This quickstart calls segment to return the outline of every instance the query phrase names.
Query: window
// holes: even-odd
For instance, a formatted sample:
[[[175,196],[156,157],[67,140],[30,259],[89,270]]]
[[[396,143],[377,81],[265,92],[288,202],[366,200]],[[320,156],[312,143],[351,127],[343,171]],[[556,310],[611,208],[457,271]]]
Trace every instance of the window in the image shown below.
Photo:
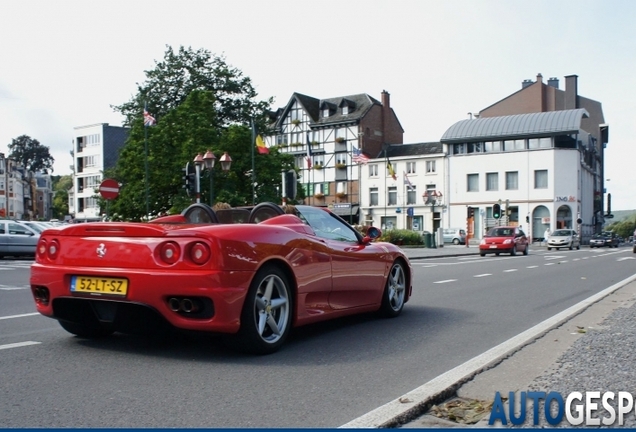
[[[316,156],[313,156],[313,165],[316,166],[316,165],[323,166],[324,164],[324,155],[320,155]]]
[[[487,173],[486,176],[486,190],[489,191],[497,191],[498,189],[498,173]]]
[[[521,139],[517,140],[505,140],[504,143],[504,150],[507,151],[511,151],[524,150],[525,148],[525,140]]]
[[[324,110],[323,108],[323,116],[324,118],[328,118],[330,116],[330,112],[329,108],[325,108]]]
[[[378,175],[378,165],[376,164],[370,164],[368,165],[369,173],[369,177],[377,177]]]
[[[346,153],[340,153],[336,155],[336,164],[347,165],[347,160]]]
[[[469,143],[468,146],[468,153],[480,153],[484,152],[484,143],[482,142],[478,142],[474,143]]]
[[[395,186],[391,186],[389,187],[388,188],[388,201],[387,205],[397,205],[397,187]]]
[[[395,216],[382,216],[381,219],[381,229],[384,230],[391,230],[396,228],[397,226],[397,217]]]
[[[477,174],[468,174],[467,177],[467,191],[470,192],[475,192],[479,191],[479,175]]]
[[[431,161],[426,161],[426,173],[428,174],[437,172],[436,171],[436,161],[434,160],[429,160]]]
[[[454,144],[453,149],[453,154],[466,154],[467,152],[466,148],[466,144]]]
[[[498,152],[502,151],[501,141],[495,141],[491,142],[486,142],[485,145],[485,151],[488,152]]]
[[[416,172],[416,162],[407,162],[406,165],[406,173],[409,174],[415,174]]]
[[[412,187],[407,186],[407,200],[406,204],[408,205],[412,205],[416,204],[417,196],[416,191],[416,187],[415,185]]]
[[[518,172],[506,172],[506,190],[518,190]]]
[[[551,138],[547,137],[545,138],[533,138],[528,140],[528,149],[545,148],[551,148],[552,143],[551,142]]]
[[[378,189],[377,187],[373,187],[369,189],[369,198],[370,206],[377,206],[378,204]]]
[[[349,111],[349,107],[346,105],[345,104],[342,108],[342,114],[344,115],[348,115]]]
[[[535,170],[534,175],[535,190],[536,189],[544,189],[548,188],[548,174],[547,170]]]
[[[276,138],[277,145],[289,144],[288,143],[288,136],[287,134],[283,134],[281,135],[277,135]]]

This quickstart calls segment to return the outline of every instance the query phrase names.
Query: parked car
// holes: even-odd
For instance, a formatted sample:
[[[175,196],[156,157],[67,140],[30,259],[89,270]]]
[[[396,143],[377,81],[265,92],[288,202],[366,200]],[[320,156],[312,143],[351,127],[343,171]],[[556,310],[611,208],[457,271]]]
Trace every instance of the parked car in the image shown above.
[[[35,256],[36,248],[40,236],[39,232],[28,226],[17,221],[9,220],[0,220],[0,260],[6,256],[12,256],[16,257],[25,256]]]
[[[443,237],[444,243],[452,243],[456,245],[465,244],[466,240],[466,230],[459,228],[447,228],[443,230]]]
[[[613,247],[618,248],[619,245],[618,238],[615,233],[606,231],[599,234],[595,234],[590,240],[590,248],[601,247]]]
[[[576,231],[572,229],[558,229],[553,232],[548,236],[547,241],[547,249],[550,250],[555,247],[558,251],[561,248],[567,248],[571,251],[573,248],[580,249],[580,240]]]
[[[99,222],[75,224],[45,230],[40,239],[35,262],[31,268],[30,282],[37,310],[42,314],[57,320],[65,330],[80,337],[101,337],[115,332],[136,333],[145,330],[172,329],[221,333],[234,348],[257,354],[272,353],[281,347],[293,327],[358,313],[375,312],[387,317],[397,317],[412,294],[412,270],[407,257],[400,248],[390,243],[374,242],[381,234],[378,228],[368,227],[365,236],[327,209],[300,205],[284,209],[272,203],[262,203],[251,209],[224,209],[217,212],[241,211],[248,216],[247,223],[219,223],[220,220],[237,221],[232,217],[221,217],[206,204],[193,204],[180,214],[159,218],[149,223]]]
[[[527,236],[519,227],[513,226],[501,226],[490,229],[481,241],[479,247],[480,256],[484,256],[488,253],[493,253],[498,256],[501,253],[510,253],[513,257],[517,252],[521,252],[526,256],[529,252],[529,244]]]

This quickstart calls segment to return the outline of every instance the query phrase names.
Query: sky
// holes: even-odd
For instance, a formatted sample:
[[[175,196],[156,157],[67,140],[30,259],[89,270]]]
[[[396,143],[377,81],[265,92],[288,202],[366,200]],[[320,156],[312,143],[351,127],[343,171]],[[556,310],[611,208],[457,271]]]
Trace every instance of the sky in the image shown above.
[[[578,95],[601,102],[610,133],[606,154],[606,191],[612,194],[612,210],[636,209],[635,177],[636,97],[636,0],[327,0],[315,1],[293,0],[181,0],[177,1],[99,0],[0,0],[0,151],[8,155],[8,145],[18,136],[27,135],[48,147],[55,160],[53,175],[71,174],[71,147],[75,127],[103,123],[119,127],[124,119],[111,108],[130,100],[169,46],[177,50],[181,46],[207,50],[250,77],[261,101],[274,97],[273,109],[286,105],[294,91],[320,99],[363,93],[380,100],[383,89],[390,93],[390,103],[405,130],[404,143],[439,141],[447,128],[519,90],[524,79],[558,77],[561,91],[565,89],[565,76],[578,75]]]

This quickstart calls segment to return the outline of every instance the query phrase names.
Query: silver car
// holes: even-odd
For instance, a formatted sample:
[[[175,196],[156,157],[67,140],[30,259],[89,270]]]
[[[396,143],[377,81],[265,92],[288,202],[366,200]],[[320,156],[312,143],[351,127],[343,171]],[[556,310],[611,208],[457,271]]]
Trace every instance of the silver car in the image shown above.
[[[547,249],[550,250],[555,247],[558,251],[561,248],[567,248],[571,250],[574,248],[580,249],[580,240],[576,231],[572,229],[559,229],[554,231],[548,236],[547,241]]]
[[[40,235],[37,231],[28,226],[17,221],[7,220],[0,220],[0,259],[6,256],[35,256],[36,248]]]

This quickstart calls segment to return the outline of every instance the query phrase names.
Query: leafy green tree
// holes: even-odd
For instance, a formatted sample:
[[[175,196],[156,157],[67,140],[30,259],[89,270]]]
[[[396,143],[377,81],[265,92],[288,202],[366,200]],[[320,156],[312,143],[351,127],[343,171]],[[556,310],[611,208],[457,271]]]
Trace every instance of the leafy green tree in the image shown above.
[[[617,235],[622,237],[626,239],[630,236],[632,236],[636,227],[636,216],[632,216],[628,218],[619,222],[612,223],[605,228],[604,231],[614,231]]]
[[[68,190],[72,188],[72,175],[66,175],[64,176],[52,176],[52,187],[54,192],[53,197],[52,210],[53,208],[53,217],[58,219],[63,220],[65,215],[69,214],[68,197]]]
[[[22,135],[12,141],[8,146],[10,151],[9,158],[16,160],[29,171],[36,172],[41,171],[45,173],[49,170],[53,171],[54,158],[50,154],[48,147],[41,145],[39,141],[26,135]]]
[[[163,117],[182,104],[194,90],[203,90],[211,92],[214,97],[216,116],[209,120],[219,129],[234,124],[249,124],[251,118],[265,112],[271,106],[273,99],[262,101],[255,101],[257,93],[249,77],[245,77],[240,70],[227,64],[224,56],[216,56],[203,49],[195,50],[181,46],[176,53],[172,47],[167,45],[163,61],[156,62],[153,70],[145,71],[146,81],[138,86],[138,93],[128,102],[112,108],[126,116],[125,125],[130,126],[141,118],[141,114],[146,104],[149,112],[161,122]]]

